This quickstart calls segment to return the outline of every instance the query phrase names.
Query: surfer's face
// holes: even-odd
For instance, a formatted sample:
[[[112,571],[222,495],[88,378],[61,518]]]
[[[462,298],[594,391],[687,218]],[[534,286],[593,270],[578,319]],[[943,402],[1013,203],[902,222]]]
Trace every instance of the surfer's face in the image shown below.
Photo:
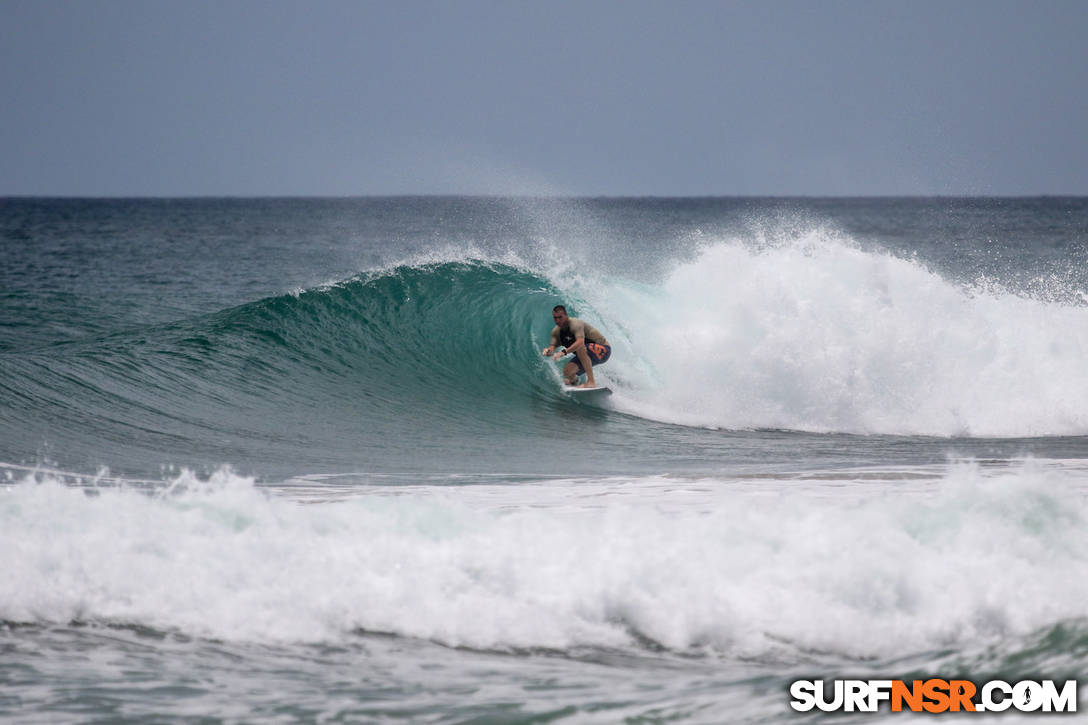
[[[566,327],[569,322],[569,319],[565,311],[560,310],[553,312],[553,319],[557,325],[561,328]]]

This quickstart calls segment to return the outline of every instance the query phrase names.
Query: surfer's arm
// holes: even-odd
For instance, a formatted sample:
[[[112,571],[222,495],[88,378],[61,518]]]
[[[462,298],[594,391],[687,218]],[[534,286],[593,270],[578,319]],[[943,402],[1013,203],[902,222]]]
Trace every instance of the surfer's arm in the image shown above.
[[[572,344],[565,348],[566,354],[576,354],[577,350],[585,346],[585,337],[578,337]]]
[[[584,337],[579,337],[573,343],[562,350],[557,352],[553,356],[553,360],[568,355],[576,355],[579,349],[583,349],[585,346],[585,342]]]
[[[558,345],[559,341],[558,326],[552,330],[550,337],[550,344],[542,351],[542,355],[546,357],[553,353]]]

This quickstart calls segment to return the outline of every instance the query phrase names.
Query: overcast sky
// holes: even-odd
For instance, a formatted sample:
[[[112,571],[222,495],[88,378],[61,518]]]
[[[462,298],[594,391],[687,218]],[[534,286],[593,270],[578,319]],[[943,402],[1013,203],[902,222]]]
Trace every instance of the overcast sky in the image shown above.
[[[476,1],[424,2],[116,0],[0,0],[0,194],[98,196],[460,194],[663,195],[927,195],[1088,194],[1088,2],[904,1],[812,2]]]

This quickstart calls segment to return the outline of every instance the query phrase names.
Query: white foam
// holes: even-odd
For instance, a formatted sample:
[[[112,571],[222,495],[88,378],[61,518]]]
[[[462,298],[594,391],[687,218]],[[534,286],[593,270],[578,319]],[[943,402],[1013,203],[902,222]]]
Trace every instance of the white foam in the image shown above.
[[[667,422],[725,428],[774,428],[837,432],[1014,437],[1088,434],[1088,307],[1035,300],[993,290],[969,289],[946,280],[913,260],[862,250],[826,231],[812,231],[788,242],[757,247],[728,241],[707,245],[694,260],[679,265],[658,287],[609,280],[579,286],[617,350],[608,369],[630,385],[614,402],[623,410]]]
[[[815,648],[859,656],[885,656],[1021,633],[1082,614],[1088,595],[1088,513],[1082,476],[1029,463],[993,474],[972,466],[952,466],[923,490],[865,479],[821,487],[719,480],[621,479],[460,488],[394,487],[387,495],[373,489],[345,502],[305,503],[265,494],[248,480],[223,471],[205,485],[183,473],[170,492],[155,496],[110,486],[90,495],[44,474],[0,489],[0,542],[6,561],[0,572],[0,620],[62,622],[77,620],[139,624],[225,639],[267,641],[326,641],[361,628],[482,648],[632,646],[635,632],[676,650],[702,647],[756,657],[786,648]]]

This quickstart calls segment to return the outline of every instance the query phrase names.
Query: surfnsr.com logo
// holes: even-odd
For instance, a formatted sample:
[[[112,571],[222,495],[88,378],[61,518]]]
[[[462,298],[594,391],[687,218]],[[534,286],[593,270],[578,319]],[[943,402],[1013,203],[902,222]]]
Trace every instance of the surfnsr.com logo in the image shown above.
[[[1051,680],[1034,681],[1026,680],[1011,684],[1000,680],[989,681],[979,686],[969,680],[949,680],[932,678],[925,680],[836,680],[829,682],[822,680],[797,680],[790,685],[791,706],[795,711],[808,712],[815,708],[825,712],[877,712],[883,703],[888,702],[892,712],[938,713],[951,712],[1001,712],[1011,709],[1022,712],[1043,713],[1077,712],[1077,680],[1069,680],[1060,685]]]

